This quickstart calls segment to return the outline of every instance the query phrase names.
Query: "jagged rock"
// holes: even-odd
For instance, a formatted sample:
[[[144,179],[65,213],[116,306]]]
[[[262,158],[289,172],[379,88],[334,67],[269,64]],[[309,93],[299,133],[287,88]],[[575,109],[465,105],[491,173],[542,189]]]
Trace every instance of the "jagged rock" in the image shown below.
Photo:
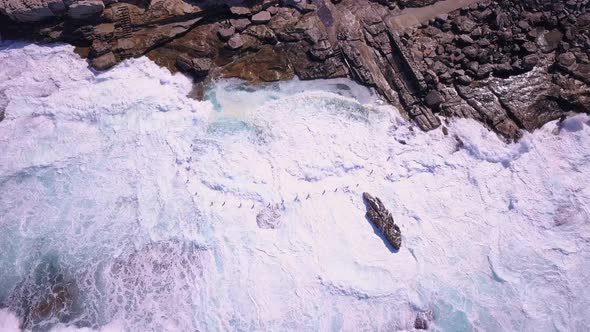
[[[0,122],[4,120],[5,116],[6,107],[8,106],[8,98],[7,98],[5,93],[4,90],[0,90]]]
[[[366,215],[385,236],[389,243],[398,251],[401,246],[402,242],[400,229],[395,223],[391,214],[385,207],[379,198],[371,196],[369,193],[363,192],[363,198],[367,207],[367,211]]]
[[[259,228],[264,229],[275,229],[281,226],[281,214],[279,205],[275,205],[273,206],[267,207],[258,213],[256,217],[256,221]]]
[[[429,327],[429,321],[433,319],[433,316],[431,311],[426,311],[428,312],[419,312],[416,316],[416,318],[414,324],[414,328],[416,329],[427,330]]]
[[[75,2],[69,6],[68,11],[68,16],[76,20],[81,20],[93,18],[99,16],[103,11],[105,7],[103,2],[99,0],[84,0],[82,1]]]

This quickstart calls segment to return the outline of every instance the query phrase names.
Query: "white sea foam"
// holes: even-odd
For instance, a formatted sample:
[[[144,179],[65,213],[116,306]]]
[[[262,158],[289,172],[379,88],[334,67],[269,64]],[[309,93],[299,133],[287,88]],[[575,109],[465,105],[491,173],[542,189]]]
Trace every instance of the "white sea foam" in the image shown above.
[[[185,97],[192,87],[188,78],[172,74],[143,58],[128,61],[105,73],[93,74],[68,46],[43,47],[6,43],[0,53],[0,88],[10,100],[0,127],[0,304],[23,316],[23,295],[42,302],[45,276],[61,276],[71,295],[69,311],[44,319],[31,319],[24,325],[58,329],[84,328],[145,331],[150,330],[412,330],[416,312],[433,310],[433,330],[582,331],[589,325],[590,292],[584,282],[590,278],[590,119],[582,115],[565,120],[558,135],[556,122],[549,124],[515,144],[506,145],[497,136],[471,120],[453,120],[449,125],[450,135],[413,130],[392,107],[379,106],[371,92],[345,80],[309,83],[292,81],[255,89],[236,81],[221,81],[207,93],[208,101],[200,103]],[[392,211],[403,232],[402,250],[394,253],[364,217],[362,190],[379,196]],[[255,217],[270,204],[279,206],[284,205],[271,227],[259,228]],[[15,317],[2,309],[0,322],[15,328]]]

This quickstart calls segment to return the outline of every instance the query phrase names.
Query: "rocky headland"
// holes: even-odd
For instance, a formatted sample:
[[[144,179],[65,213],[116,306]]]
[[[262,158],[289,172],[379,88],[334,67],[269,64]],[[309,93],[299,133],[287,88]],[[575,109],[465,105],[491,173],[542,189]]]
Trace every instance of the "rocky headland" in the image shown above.
[[[64,42],[77,46],[78,53],[88,59],[91,66],[98,70],[104,70],[128,58],[145,55],[160,65],[192,75],[196,82],[195,96],[199,97],[204,85],[217,78],[236,77],[256,83],[290,79],[296,75],[302,79],[349,77],[374,89],[425,131],[442,127],[438,116],[475,118],[509,140],[519,139],[523,129],[531,131],[550,121],[564,117],[571,112],[590,112],[590,0],[553,1],[549,0],[510,1],[506,0],[403,0],[397,1],[337,0],[257,0],[194,1],[172,0],[133,0],[121,2],[114,0],[0,0],[0,34],[7,39],[22,39],[45,43]]]

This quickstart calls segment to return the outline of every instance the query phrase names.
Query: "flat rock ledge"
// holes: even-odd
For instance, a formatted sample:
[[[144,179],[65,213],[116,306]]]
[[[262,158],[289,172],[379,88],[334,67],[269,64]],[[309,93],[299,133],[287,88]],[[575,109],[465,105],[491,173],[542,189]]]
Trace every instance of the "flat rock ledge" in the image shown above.
[[[402,243],[400,228],[396,225],[390,212],[385,207],[379,198],[371,196],[368,192],[363,192],[363,198],[367,208],[366,217],[370,219],[373,224],[383,233],[387,240],[395,250],[399,250]]]
[[[111,0],[0,0],[0,37],[45,42],[65,42],[75,45],[80,54],[89,58],[90,65],[99,70],[105,70],[128,58],[146,55],[160,65],[192,75],[199,92],[210,81],[225,77],[236,77],[255,83],[292,79],[295,75],[304,80],[347,77],[372,88],[424,131],[441,127],[441,117],[465,117],[477,120],[510,141],[520,138],[523,130],[531,131],[550,121],[561,118],[573,112],[590,112],[590,0],[526,0],[517,2],[509,0],[317,0],[305,1],[283,0],[205,0],[188,2],[181,0],[139,0],[128,3]]]

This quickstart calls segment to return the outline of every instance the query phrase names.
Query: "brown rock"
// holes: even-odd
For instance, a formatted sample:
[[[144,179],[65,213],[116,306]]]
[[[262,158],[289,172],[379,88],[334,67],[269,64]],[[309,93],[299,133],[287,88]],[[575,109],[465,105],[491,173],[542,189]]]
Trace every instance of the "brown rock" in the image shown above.
[[[112,52],[108,52],[108,53],[102,55],[91,60],[91,64],[95,69],[100,70],[105,70],[117,64],[117,60]]]
[[[291,79],[294,75],[293,69],[287,57],[284,53],[269,46],[265,46],[256,53],[242,58],[224,67],[221,72],[222,77],[231,77],[243,79],[252,82],[268,82]]]

